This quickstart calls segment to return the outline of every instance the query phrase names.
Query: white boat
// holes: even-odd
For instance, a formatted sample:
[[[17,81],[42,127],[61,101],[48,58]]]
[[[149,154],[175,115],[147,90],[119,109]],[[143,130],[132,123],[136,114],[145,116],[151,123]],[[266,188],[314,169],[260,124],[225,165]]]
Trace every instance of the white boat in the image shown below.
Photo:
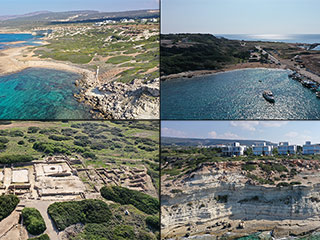
[[[274,103],[275,101],[273,94],[270,90],[267,90],[262,93],[264,94],[262,94],[265,99],[270,102]]]

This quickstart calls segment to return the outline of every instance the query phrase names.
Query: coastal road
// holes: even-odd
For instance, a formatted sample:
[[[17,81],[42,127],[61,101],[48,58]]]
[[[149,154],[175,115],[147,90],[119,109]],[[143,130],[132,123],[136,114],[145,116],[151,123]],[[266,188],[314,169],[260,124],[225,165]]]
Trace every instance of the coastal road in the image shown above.
[[[295,62],[287,59],[278,59],[271,54],[261,48],[261,46],[257,45],[259,46],[255,46],[260,52],[261,50],[263,54],[268,54],[269,58],[277,64],[279,63],[286,68],[294,69],[296,71],[302,75],[307,77],[318,83],[320,83],[320,76],[317,75],[299,67],[300,66],[294,66]]]
[[[265,54],[263,55],[267,54],[270,59],[274,62],[276,63],[274,64],[277,64],[281,62],[271,54],[261,48],[262,47],[258,45],[256,46],[255,46],[257,50],[262,51],[262,54]]]

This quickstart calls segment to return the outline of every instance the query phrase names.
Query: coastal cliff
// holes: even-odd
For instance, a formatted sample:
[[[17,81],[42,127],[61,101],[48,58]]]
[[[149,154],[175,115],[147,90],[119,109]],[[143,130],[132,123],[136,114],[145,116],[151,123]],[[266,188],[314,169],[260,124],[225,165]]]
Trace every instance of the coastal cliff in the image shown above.
[[[231,173],[222,169],[217,171],[215,165],[203,165],[197,170],[173,181],[165,181],[164,185],[161,189],[171,189],[162,195],[162,234],[164,238],[182,237],[185,236],[209,235],[213,239],[223,237],[231,239],[252,234],[258,232],[262,232],[266,231],[270,237],[280,238],[292,236],[302,236],[315,231],[320,228],[320,184],[309,182],[305,184],[282,187],[278,186],[260,185],[247,178],[242,172],[236,173]],[[318,173],[307,173],[308,178],[318,177]]]

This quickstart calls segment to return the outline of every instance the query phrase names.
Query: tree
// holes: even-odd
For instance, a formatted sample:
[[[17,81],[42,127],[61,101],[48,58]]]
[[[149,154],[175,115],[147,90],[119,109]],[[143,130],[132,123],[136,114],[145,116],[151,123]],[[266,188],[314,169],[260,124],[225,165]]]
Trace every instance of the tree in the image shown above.
[[[253,151],[251,147],[247,148],[244,152],[245,155],[249,156],[253,156]]]
[[[275,157],[276,156],[279,154],[278,149],[279,148],[273,148],[272,153]]]
[[[302,146],[297,146],[297,153],[301,153],[303,150]]]

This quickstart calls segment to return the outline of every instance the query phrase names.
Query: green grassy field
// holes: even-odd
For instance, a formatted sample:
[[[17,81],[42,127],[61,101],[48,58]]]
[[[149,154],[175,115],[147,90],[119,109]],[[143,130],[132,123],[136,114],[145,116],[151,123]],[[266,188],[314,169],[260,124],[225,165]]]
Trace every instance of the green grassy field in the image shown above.
[[[99,28],[93,28],[88,24],[83,26],[75,24],[71,24],[67,30],[60,31],[54,35],[53,39],[48,40],[49,44],[41,47],[35,47],[35,54],[41,58],[49,58],[61,61],[67,61],[76,64],[80,64],[85,67],[91,69],[95,69],[98,65],[102,72],[121,67],[128,67],[128,69],[122,71],[116,76],[118,81],[125,82],[129,82],[135,79],[142,79],[146,81],[159,77],[159,45],[158,24],[137,24],[128,25],[111,25],[107,27]],[[143,37],[143,33],[146,29],[151,34],[157,34],[149,37]]]

